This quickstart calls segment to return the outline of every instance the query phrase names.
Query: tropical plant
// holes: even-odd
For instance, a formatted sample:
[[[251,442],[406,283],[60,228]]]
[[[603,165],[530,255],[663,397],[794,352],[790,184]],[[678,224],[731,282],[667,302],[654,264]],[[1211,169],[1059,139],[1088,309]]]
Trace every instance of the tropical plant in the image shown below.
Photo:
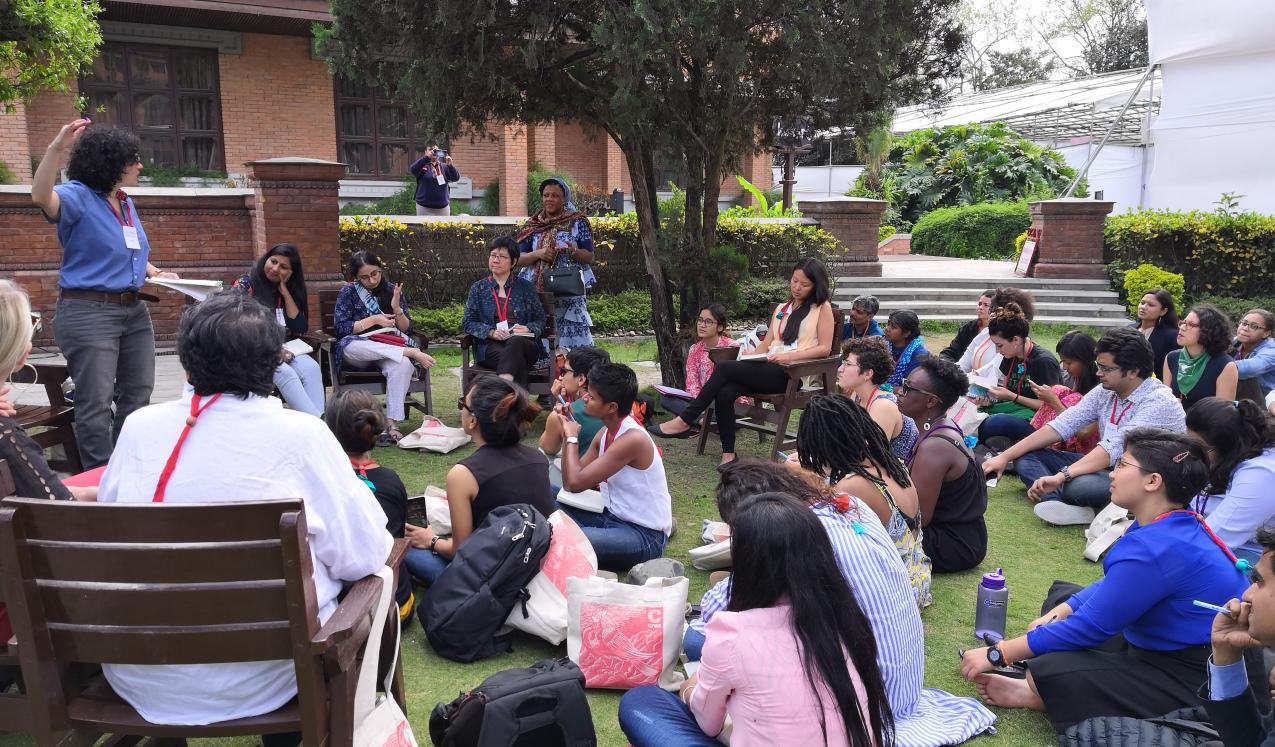
[[[985,202],[1007,202],[1053,198],[1064,190],[1076,173],[1057,151],[1043,148],[1022,137],[1003,123],[959,125],[940,129],[926,128],[895,138],[881,172],[882,188],[871,191],[863,173],[848,194],[886,200],[898,214],[899,221],[891,224],[909,228],[925,214],[938,208],[968,205]],[[1084,197],[1087,193],[1083,180],[1075,195]]]
[[[775,202],[769,199],[765,193],[750,182],[741,175],[734,176],[744,191],[753,197],[756,204],[751,206],[740,205],[730,208],[721,217],[801,217],[801,213],[795,206],[785,210],[781,202]]]

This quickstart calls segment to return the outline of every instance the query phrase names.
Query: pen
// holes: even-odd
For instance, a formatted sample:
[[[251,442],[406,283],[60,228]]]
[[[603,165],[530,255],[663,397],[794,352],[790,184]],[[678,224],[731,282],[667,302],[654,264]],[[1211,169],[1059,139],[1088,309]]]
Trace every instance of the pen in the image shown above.
[[[1225,607],[1216,605],[1198,600],[1194,600],[1193,603],[1195,606],[1210,610],[1233,618],[1234,616],[1231,610]]]
[[[566,417],[570,420],[574,420],[573,416],[568,405],[568,404],[560,393],[557,397],[559,402],[564,408],[564,413]]]

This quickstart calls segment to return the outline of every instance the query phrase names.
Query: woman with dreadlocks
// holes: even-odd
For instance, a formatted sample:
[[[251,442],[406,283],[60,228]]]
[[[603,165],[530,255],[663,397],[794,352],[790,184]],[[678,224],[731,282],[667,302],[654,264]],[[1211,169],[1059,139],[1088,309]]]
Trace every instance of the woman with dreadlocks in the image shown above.
[[[816,397],[803,413],[798,429],[798,450],[800,463],[803,468],[829,480],[835,493],[856,496],[877,515],[907,568],[910,582],[919,607],[930,605],[931,564],[923,549],[919,500],[907,468],[891,451],[890,444],[880,426],[876,424],[865,409],[848,398],[840,394]]]

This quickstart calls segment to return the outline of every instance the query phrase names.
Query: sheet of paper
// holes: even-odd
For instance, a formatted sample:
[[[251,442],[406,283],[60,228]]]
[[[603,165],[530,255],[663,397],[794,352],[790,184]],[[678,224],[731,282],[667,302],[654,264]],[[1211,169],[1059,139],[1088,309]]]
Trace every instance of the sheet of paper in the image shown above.
[[[392,327],[382,327],[380,328],[372,329],[356,335],[362,337],[369,337],[375,334],[384,333],[394,334],[399,331]]]
[[[146,282],[180,292],[198,301],[206,300],[209,296],[221,291],[225,284],[219,280],[182,279],[176,280],[151,277]]]
[[[289,351],[295,356],[300,356],[309,355],[314,349],[304,340],[297,338],[284,343],[283,348]]]
[[[740,361],[757,360],[763,361],[768,359],[768,353],[746,354],[742,353],[735,359]]]
[[[654,388],[660,395],[684,399],[694,399],[690,393],[683,389],[656,384]]]

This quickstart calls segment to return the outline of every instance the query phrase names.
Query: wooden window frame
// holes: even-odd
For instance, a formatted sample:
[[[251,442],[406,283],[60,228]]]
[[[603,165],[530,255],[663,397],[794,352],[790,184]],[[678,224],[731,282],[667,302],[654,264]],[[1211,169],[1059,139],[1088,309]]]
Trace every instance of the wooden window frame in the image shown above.
[[[122,85],[97,81],[87,75],[79,80],[79,92],[87,97],[94,92],[117,93],[121,96],[119,125],[138,135],[155,136],[165,134],[162,128],[139,127],[133,120],[133,98],[136,93],[164,93],[170,98],[173,124],[170,135],[176,162],[171,164],[153,164],[165,168],[180,168],[185,166],[182,139],[186,135],[213,138],[216,161],[211,171],[225,171],[225,151],[224,122],[220,90],[220,75],[218,53],[216,49],[179,46],[170,46],[125,42],[105,41],[99,52],[122,51],[124,55],[124,81]],[[139,52],[154,53],[158,52],[166,55],[169,67],[169,81],[166,87],[137,86],[132,81],[131,55]],[[217,126],[214,130],[196,130],[183,128],[180,102],[187,96],[212,97]],[[210,90],[178,87],[178,56],[189,57],[203,57],[211,64],[212,78]],[[204,164],[196,164],[197,168],[204,169]],[[93,117],[91,110],[87,115]]]
[[[348,96],[343,94],[341,88],[342,82],[339,76],[334,76],[333,81],[336,148],[338,160],[344,160],[344,144],[349,143],[367,144],[371,146],[372,159],[375,170],[371,172],[355,172],[352,164],[347,166],[347,176],[354,179],[396,181],[411,175],[405,168],[402,173],[385,174],[380,171],[380,149],[382,144],[403,144],[408,150],[408,166],[422,155],[426,146],[435,139],[419,140],[417,131],[418,119],[406,102],[381,95],[374,86],[366,85],[368,96]],[[342,104],[356,104],[369,106],[370,112],[370,135],[350,135],[342,132]],[[382,106],[402,107],[406,115],[405,125],[407,134],[405,138],[381,136],[379,125],[379,113]],[[437,138],[438,146],[450,152],[450,144],[446,139]]]

